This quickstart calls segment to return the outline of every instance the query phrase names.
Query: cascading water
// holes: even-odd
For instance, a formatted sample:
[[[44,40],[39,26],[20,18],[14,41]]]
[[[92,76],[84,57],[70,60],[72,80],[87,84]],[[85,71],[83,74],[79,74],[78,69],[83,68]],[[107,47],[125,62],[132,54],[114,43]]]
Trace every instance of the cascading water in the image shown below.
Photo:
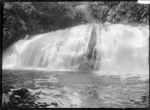
[[[3,53],[3,69],[14,68],[16,69],[21,68],[44,68],[50,70],[93,70],[106,73],[119,73],[117,74],[125,73],[142,72],[142,74],[149,72],[148,61],[149,55],[148,57],[149,39],[149,26],[135,26],[119,24],[106,24],[90,24],[82,25],[66,29],[48,33],[35,36],[33,38],[26,40],[21,40],[16,43],[8,49]]]

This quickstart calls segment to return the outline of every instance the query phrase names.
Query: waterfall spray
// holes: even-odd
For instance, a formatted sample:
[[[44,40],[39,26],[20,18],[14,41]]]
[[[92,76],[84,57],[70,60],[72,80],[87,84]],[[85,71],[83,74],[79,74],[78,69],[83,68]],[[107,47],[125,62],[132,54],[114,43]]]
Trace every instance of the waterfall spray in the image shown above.
[[[87,25],[82,25],[66,29],[39,35],[35,36],[30,39],[20,40],[3,53],[3,69],[34,68],[42,68],[50,70],[89,70],[102,72],[109,73],[109,72],[113,73],[117,73],[119,74],[124,73],[141,72],[148,73],[148,48],[149,31],[148,26],[135,26],[120,24],[85,24]]]

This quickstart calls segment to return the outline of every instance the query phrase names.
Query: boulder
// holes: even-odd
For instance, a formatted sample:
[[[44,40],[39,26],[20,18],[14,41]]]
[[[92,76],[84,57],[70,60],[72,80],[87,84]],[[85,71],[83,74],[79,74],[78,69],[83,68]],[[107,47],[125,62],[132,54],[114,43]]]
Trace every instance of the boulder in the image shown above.
[[[20,88],[22,89],[17,89],[13,90],[13,95],[17,95],[21,97],[22,98],[27,98],[28,94],[29,96],[29,91],[25,88]]]

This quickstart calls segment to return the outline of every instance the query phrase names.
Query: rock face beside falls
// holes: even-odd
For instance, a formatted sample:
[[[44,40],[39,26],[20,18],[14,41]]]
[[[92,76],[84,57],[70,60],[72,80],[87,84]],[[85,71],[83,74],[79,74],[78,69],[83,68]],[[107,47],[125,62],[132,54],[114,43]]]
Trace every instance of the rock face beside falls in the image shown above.
[[[97,41],[97,36],[98,36],[96,32],[96,25],[93,25],[92,32],[91,30],[91,35],[89,39],[87,51],[85,54],[83,62],[80,64],[79,69],[82,70],[86,69],[87,70],[94,70],[95,68],[96,59],[98,61],[100,61],[100,57],[97,56],[99,56],[97,52],[99,50],[96,50],[96,46],[97,42],[96,39]]]
[[[140,26],[142,25],[135,26],[120,24],[88,24],[84,25],[80,25],[75,27],[39,35],[35,36],[30,39],[26,40],[21,40],[17,42],[4,53],[3,58],[3,68],[42,68],[50,70],[95,70],[107,72],[116,72],[114,71],[123,72],[148,71],[148,39],[149,33],[148,26]]]

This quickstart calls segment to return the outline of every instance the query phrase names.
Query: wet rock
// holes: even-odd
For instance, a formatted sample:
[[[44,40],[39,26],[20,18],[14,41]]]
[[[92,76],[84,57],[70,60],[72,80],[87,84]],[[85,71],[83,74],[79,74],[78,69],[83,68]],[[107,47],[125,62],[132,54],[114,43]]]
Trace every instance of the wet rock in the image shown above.
[[[28,94],[29,96],[29,91],[25,88],[20,88],[22,89],[14,90],[13,89],[13,94],[16,95],[18,95],[22,98],[27,98]]]
[[[40,108],[47,108],[45,107],[50,106],[45,102],[43,103],[39,103],[38,106]]]
[[[58,103],[54,102],[52,102],[51,105],[53,105],[57,107],[58,105]]]
[[[11,95],[10,98],[12,104],[18,104],[20,102],[20,98],[18,96],[17,98],[13,95]]]
[[[147,106],[148,108],[149,106],[149,95],[145,95],[141,97],[142,101],[142,104]]]
[[[35,97],[35,93],[34,95],[31,95],[29,91],[27,90],[29,89],[24,88],[21,88],[17,89],[12,89],[12,91],[8,93],[8,96],[5,92],[3,95],[4,96],[3,101],[3,108],[5,104],[6,109],[7,108],[11,108],[9,107],[15,108],[13,107],[18,108],[38,108],[38,106],[39,105],[35,104],[35,100],[38,98]],[[9,102],[9,106],[8,104]]]

